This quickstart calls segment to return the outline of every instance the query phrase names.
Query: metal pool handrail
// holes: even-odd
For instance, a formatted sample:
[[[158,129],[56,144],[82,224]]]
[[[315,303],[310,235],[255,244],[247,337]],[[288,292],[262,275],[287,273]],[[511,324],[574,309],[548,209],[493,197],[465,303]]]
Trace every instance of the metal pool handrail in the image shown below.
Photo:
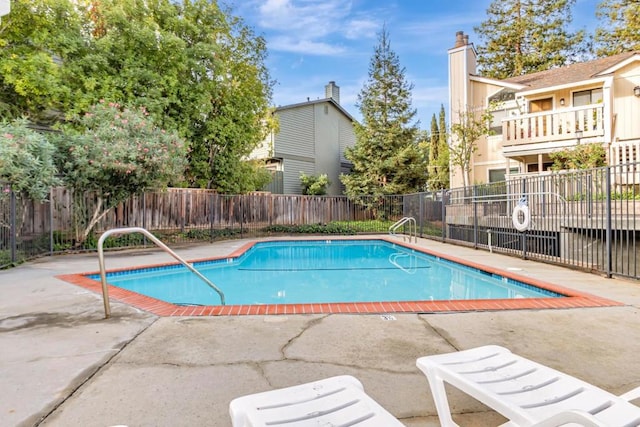
[[[159,247],[169,254],[197,276],[219,294],[221,301],[221,305],[225,305],[225,298],[223,292],[208,279],[198,271],[190,264],[179,256],[161,241],[144,228],[138,227],[129,227],[127,228],[120,228],[108,230],[102,234],[98,242],[98,252],[103,298],[105,313],[105,318],[110,318],[110,308],[104,258],[103,247],[103,243],[106,238],[113,234],[127,234],[139,232],[143,234]]]
[[[407,223],[409,223],[409,242],[411,242],[412,230],[412,224],[413,226],[413,235],[417,244],[417,225],[416,221],[414,217],[404,217],[389,227],[389,234],[395,235],[397,230],[402,226]],[[404,241],[404,235],[403,238]]]

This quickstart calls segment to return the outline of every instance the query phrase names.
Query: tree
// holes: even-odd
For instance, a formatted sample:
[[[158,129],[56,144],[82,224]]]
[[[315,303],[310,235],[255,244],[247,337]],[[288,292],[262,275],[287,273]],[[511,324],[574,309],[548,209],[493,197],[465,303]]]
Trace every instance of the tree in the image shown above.
[[[300,178],[302,189],[302,193],[305,195],[325,195],[327,191],[327,187],[331,184],[328,178],[327,174],[323,174],[316,176],[310,175],[312,176],[307,175],[303,172],[300,173]]]
[[[186,173],[187,185],[214,189],[224,193],[239,193],[255,190],[254,184],[264,181],[261,171],[242,160],[262,141],[269,130],[267,118],[273,83],[264,64],[266,49],[264,38],[255,36],[242,20],[222,11],[215,2],[199,0],[176,3],[168,0],[141,1],[137,0],[106,0],[98,4],[94,19],[102,29],[95,37],[95,54],[103,61],[97,69],[93,60],[83,60],[81,68],[92,75],[101,98],[113,100],[132,105],[145,105],[156,121],[167,129],[175,129],[189,141],[188,166]]]
[[[364,122],[355,124],[356,145],[345,150],[345,157],[353,163],[352,173],[341,177],[349,197],[356,199],[363,195],[403,194],[418,191],[423,188],[427,177],[426,173],[427,159],[424,151],[419,148],[418,141],[419,131],[417,123],[413,122],[416,112],[411,106],[411,91],[414,86],[405,80],[405,69],[400,66],[399,58],[391,48],[388,32],[384,28],[380,35],[369,65],[369,78],[358,95],[358,104]]]
[[[459,167],[463,175],[463,184],[466,189],[470,184],[470,175],[473,155],[478,149],[477,142],[480,137],[492,133],[490,128],[492,119],[491,108],[487,109],[480,109],[467,107],[467,109],[458,111],[458,121],[451,126],[452,139],[452,143],[450,147],[450,156],[451,164]]]
[[[265,67],[266,46],[263,38],[255,36],[242,20],[219,8],[216,1],[188,0],[177,2],[166,0],[15,0],[10,15],[3,17],[0,37],[0,113],[5,117],[27,116],[33,120],[49,123],[82,114],[101,99],[129,106],[144,106],[156,124],[168,131],[174,130],[189,141],[189,167],[186,173],[187,185],[217,189],[221,192],[242,192],[254,190],[253,185],[262,181],[262,171],[242,161],[265,136],[271,123],[267,118],[273,84]]]
[[[12,0],[11,13],[3,17],[0,29],[0,117],[10,120],[25,117],[35,123],[49,123],[61,117],[63,112],[72,102],[61,64],[65,59],[83,49],[85,45],[82,35],[83,31],[80,5],[75,6],[71,0]]]
[[[596,47],[596,55],[600,57],[609,56],[628,51],[640,50],[640,2],[636,1],[620,0],[603,0],[598,6],[596,12],[596,16],[601,19],[602,25],[597,28],[595,33],[594,40]]]
[[[438,121],[434,113],[431,122],[431,129],[429,137],[430,148],[429,151],[429,163],[428,188],[433,191],[445,189],[449,188],[449,155],[448,136],[446,124],[444,105],[441,105]]]
[[[584,31],[571,32],[566,29],[572,20],[571,10],[576,0],[493,0],[487,10],[487,19],[474,29],[479,35],[481,42],[478,47],[478,64],[485,76],[501,79],[527,74],[565,65],[576,60],[588,51]]]
[[[76,244],[83,243],[95,225],[112,209],[120,203],[147,189],[160,189],[172,182],[179,182],[185,166],[185,141],[174,131],[169,132],[157,127],[145,108],[122,108],[118,104],[102,102],[93,107],[86,113],[74,120],[75,128],[68,126],[54,139],[58,147],[57,163],[66,185],[75,192],[74,202],[82,203],[84,194],[95,198],[95,204],[91,206],[76,205],[80,227],[76,231]]]
[[[28,122],[25,118],[10,122],[0,122],[0,180],[10,183],[12,191],[19,193],[29,199],[44,200],[48,197],[50,188],[60,183],[54,161],[55,146],[49,142],[44,135],[28,128]]]

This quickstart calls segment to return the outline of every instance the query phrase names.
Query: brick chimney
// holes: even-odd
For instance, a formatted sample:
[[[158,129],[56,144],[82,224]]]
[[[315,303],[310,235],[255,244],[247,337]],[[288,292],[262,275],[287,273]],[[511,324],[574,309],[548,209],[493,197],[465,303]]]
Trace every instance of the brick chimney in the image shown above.
[[[456,34],[455,43],[453,47],[454,49],[457,48],[464,46],[468,44],[468,36],[469,35],[465,36],[463,31],[457,31]]]
[[[338,104],[340,104],[340,88],[335,83],[335,81],[330,81],[325,87],[325,97],[334,99],[334,101]]]

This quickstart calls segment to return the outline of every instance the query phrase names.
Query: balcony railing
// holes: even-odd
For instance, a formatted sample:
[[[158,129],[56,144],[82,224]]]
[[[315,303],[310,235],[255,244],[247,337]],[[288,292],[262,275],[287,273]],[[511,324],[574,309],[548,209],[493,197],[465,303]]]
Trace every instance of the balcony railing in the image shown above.
[[[525,114],[515,117],[502,120],[503,132],[503,146],[507,146],[577,139],[576,131],[582,131],[580,138],[600,137],[604,135],[604,122],[603,118],[604,108],[602,104],[594,104],[586,106],[576,107],[559,110],[529,114]]]

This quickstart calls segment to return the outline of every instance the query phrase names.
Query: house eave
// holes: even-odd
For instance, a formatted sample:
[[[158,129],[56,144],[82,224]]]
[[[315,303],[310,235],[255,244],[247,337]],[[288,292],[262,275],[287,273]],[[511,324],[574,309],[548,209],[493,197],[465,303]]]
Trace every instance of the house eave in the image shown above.
[[[542,87],[529,90],[522,90],[518,92],[518,95],[525,97],[538,94],[558,91],[560,90],[569,89],[581,86],[586,86],[600,84],[605,84],[612,77],[607,75],[596,78],[574,82],[557,85]]]
[[[276,112],[288,109],[296,108],[306,106],[324,103],[330,103],[336,108],[346,117],[352,122],[356,122],[355,118],[348,113],[343,107],[332,98],[324,98],[320,99],[282,106],[277,107],[274,112]]]
[[[596,74],[598,76],[615,73],[617,71],[636,61],[640,61],[640,54],[638,53],[637,53],[632,56],[618,63],[613,66],[601,71]]]
[[[469,78],[472,81],[489,85],[492,85],[512,89],[520,91],[528,86],[525,85],[508,82],[502,80],[485,77],[480,76],[476,75],[470,75]]]

